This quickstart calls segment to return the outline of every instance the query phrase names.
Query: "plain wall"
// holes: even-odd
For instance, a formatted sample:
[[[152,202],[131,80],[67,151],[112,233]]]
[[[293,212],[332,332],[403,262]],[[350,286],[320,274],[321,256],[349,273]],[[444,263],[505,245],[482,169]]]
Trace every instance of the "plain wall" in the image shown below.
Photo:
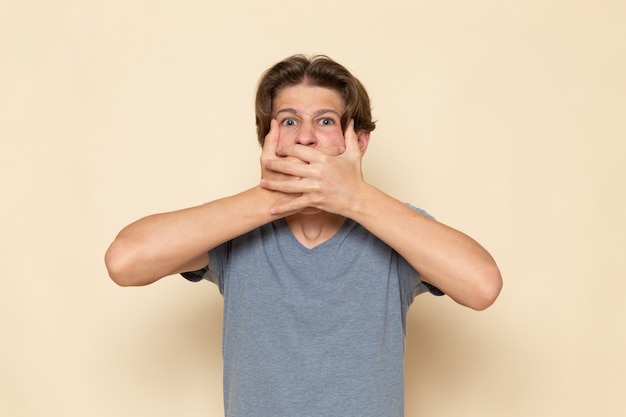
[[[193,284],[174,276],[147,288],[120,288],[108,279],[102,256],[121,227],[146,214],[191,206],[243,190],[258,182],[259,173],[252,100],[261,71],[291,53],[326,53],[351,69],[368,87],[378,124],[365,159],[365,179],[396,197],[425,209],[442,221],[473,236],[493,254],[504,276],[504,290],[493,308],[479,313],[457,306],[450,299],[421,295],[410,310],[406,364],[406,415],[486,417],[624,416],[626,282],[626,3],[619,1],[379,1],[355,0],[294,3],[286,1],[0,0],[0,178],[1,184],[0,415],[29,417],[168,416],[222,416],[221,365],[221,296],[210,282]]]

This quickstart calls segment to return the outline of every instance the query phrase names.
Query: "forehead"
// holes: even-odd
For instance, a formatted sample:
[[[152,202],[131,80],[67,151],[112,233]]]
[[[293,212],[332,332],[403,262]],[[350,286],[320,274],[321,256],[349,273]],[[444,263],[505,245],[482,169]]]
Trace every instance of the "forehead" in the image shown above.
[[[296,112],[311,113],[321,109],[329,109],[334,110],[339,113],[343,113],[344,109],[343,99],[338,92],[330,88],[315,86],[304,84],[298,84],[298,85],[287,87],[280,90],[275,97],[273,101],[273,113],[277,112],[283,109],[287,108],[295,110]]]

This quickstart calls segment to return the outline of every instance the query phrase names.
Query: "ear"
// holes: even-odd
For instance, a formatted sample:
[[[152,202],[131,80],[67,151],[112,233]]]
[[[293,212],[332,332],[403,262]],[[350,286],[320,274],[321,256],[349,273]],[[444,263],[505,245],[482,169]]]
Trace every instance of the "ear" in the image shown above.
[[[370,136],[371,132],[366,130],[360,130],[357,134],[358,142],[360,150],[362,155],[364,155],[368,147],[370,139]]]

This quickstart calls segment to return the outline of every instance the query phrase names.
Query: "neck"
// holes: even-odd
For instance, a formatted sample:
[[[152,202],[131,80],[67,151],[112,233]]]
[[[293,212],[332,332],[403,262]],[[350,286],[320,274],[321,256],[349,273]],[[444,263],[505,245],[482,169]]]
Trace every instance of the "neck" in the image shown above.
[[[287,223],[291,231],[300,243],[302,243],[305,247],[312,248],[324,242],[329,239],[337,233],[345,221],[344,217],[322,211],[315,214],[296,214],[286,218]]]

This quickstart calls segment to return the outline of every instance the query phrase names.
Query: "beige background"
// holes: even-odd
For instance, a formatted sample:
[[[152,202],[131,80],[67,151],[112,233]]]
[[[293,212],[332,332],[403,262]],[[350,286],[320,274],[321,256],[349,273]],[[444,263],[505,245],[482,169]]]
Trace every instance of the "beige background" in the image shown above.
[[[145,214],[194,205],[247,188],[259,180],[252,103],[257,76],[270,65],[293,52],[325,53],[347,65],[368,87],[379,123],[366,158],[365,178],[398,198],[425,208],[440,220],[472,235],[493,253],[506,279],[502,296],[490,310],[477,314],[446,299],[421,296],[411,309],[407,347],[407,416],[568,416],[626,416],[623,394],[626,385],[625,284],[626,254],[626,7],[624,1],[398,1],[291,1],[0,0],[1,267],[0,314],[0,415],[29,417],[168,416],[218,416],[222,414],[220,341],[221,299],[214,285],[169,278],[145,289],[119,289],[107,277],[103,262],[104,251],[120,227]]]

